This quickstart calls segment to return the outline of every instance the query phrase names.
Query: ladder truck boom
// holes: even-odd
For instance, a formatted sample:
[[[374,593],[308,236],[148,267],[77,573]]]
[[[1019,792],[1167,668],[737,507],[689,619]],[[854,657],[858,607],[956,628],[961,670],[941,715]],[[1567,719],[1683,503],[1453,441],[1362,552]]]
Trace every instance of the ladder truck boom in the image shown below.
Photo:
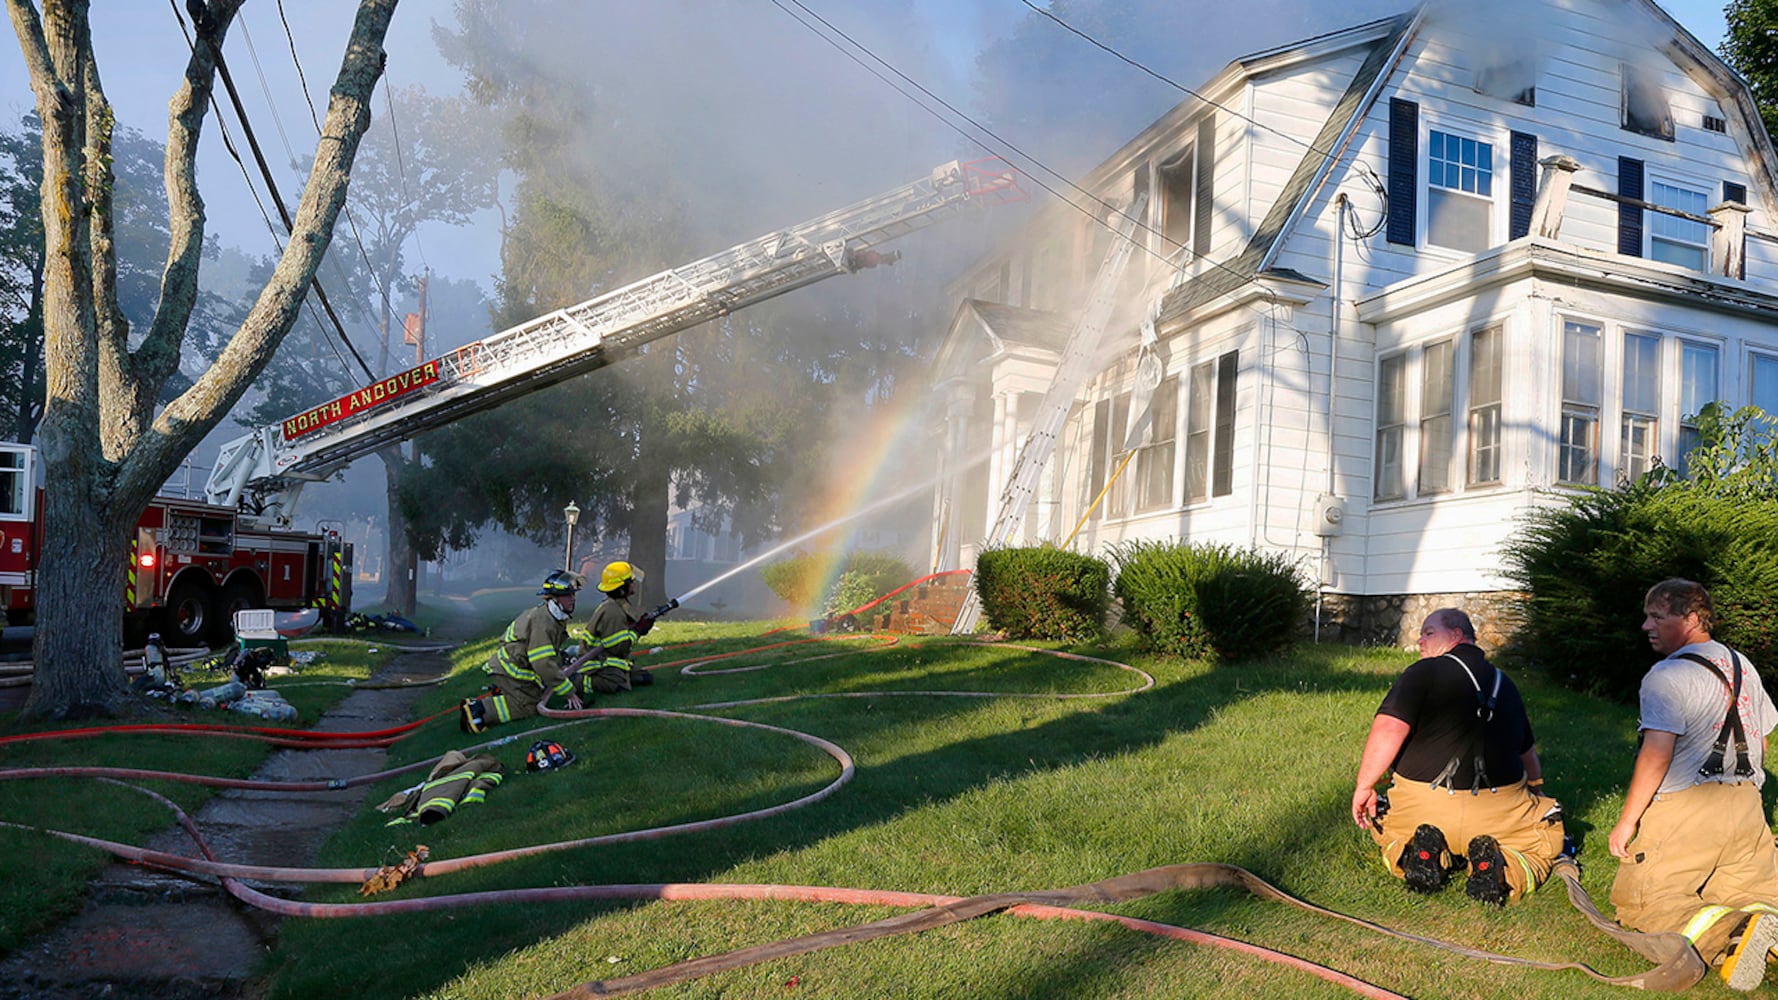
[[[874,247],[929,225],[971,204],[1023,200],[1014,169],[999,158],[944,164],[920,180],[788,229],[772,233],[500,332],[225,444],[205,487],[210,502],[240,509],[286,525],[303,482],[322,479],[359,457],[463,417],[626,358],[650,342],[824,278],[894,261],[899,255],[879,253]]]

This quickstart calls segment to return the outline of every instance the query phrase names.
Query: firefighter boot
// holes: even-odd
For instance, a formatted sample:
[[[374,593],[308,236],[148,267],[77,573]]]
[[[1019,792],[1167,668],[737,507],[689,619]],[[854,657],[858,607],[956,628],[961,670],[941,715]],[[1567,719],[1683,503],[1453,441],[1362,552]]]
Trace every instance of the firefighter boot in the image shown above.
[[[465,698],[460,705],[460,727],[465,734],[478,734],[484,731],[488,727],[485,719],[485,706],[480,698]]]
[[[1408,888],[1419,893],[1431,893],[1439,891],[1446,883],[1452,862],[1445,837],[1440,829],[1429,824],[1422,824],[1416,830],[1412,838],[1404,849],[1398,861]]]

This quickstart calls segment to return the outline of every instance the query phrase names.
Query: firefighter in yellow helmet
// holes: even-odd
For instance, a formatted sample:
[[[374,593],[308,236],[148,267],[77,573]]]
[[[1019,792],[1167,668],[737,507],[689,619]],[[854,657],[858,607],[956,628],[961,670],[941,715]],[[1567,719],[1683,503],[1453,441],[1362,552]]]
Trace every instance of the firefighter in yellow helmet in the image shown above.
[[[552,694],[565,697],[568,709],[579,710],[583,704],[579,693],[566,675],[563,649],[567,641],[567,621],[575,609],[576,593],[585,580],[580,574],[556,570],[548,575],[538,594],[543,602],[524,611],[508,626],[498,646],[483,668],[491,677],[490,694],[479,698],[467,699],[460,706],[460,726],[465,732],[478,733],[490,726],[538,714],[538,708]]]
[[[613,693],[651,684],[654,678],[647,670],[635,667],[630,657],[632,647],[638,638],[647,634],[655,621],[648,613],[639,613],[630,602],[635,587],[644,580],[644,573],[627,562],[617,561],[607,565],[602,572],[598,588],[606,598],[595,610],[588,626],[592,638],[602,649],[602,653],[595,653],[578,676],[582,691]]]

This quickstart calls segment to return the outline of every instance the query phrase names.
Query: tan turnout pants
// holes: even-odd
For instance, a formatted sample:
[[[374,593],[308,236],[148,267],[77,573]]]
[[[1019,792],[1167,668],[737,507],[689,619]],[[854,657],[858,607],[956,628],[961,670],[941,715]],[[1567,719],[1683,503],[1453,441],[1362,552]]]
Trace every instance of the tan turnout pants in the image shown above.
[[[1382,851],[1382,860],[1396,878],[1404,877],[1399,858],[1421,824],[1431,824],[1442,831],[1453,854],[1465,853],[1472,838],[1485,834],[1495,837],[1507,859],[1506,874],[1510,900],[1518,900],[1546,881],[1565,839],[1557,800],[1533,794],[1523,781],[1475,793],[1437,788],[1395,776],[1387,792],[1390,807],[1370,833]]]
[[[1630,857],[1620,863],[1610,896],[1619,924],[1642,932],[1684,932],[1705,959],[1715,961],[1726,951],[1732,934],[1743,920],[1742,908],[1768,908],[1778,903],[1778,852],[1764,814],[1760,791],[1753,783],[1706,782],[1678,792],[1657,795],[1641,818],[1637,833],[1628,846]]]

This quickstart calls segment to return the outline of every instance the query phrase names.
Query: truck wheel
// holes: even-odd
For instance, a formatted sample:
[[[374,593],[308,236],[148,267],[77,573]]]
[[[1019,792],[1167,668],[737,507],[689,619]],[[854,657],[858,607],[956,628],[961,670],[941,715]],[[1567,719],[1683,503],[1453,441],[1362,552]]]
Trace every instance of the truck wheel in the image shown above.
[[[265,600],[255,580],[235,580],[225,586],[219,606],[219,614],[211,624],[210,633],[211,642],[216,645],[225,644],[233,638],[234,615],[236,611],[265,608]]]
[[[177,583],[171,590],[164,610],[163,633],[168,644],[189,647],[207,644],[210,631],[217,615],[212,605],[212,594],[210,589],[197,582],[188,580]]]

